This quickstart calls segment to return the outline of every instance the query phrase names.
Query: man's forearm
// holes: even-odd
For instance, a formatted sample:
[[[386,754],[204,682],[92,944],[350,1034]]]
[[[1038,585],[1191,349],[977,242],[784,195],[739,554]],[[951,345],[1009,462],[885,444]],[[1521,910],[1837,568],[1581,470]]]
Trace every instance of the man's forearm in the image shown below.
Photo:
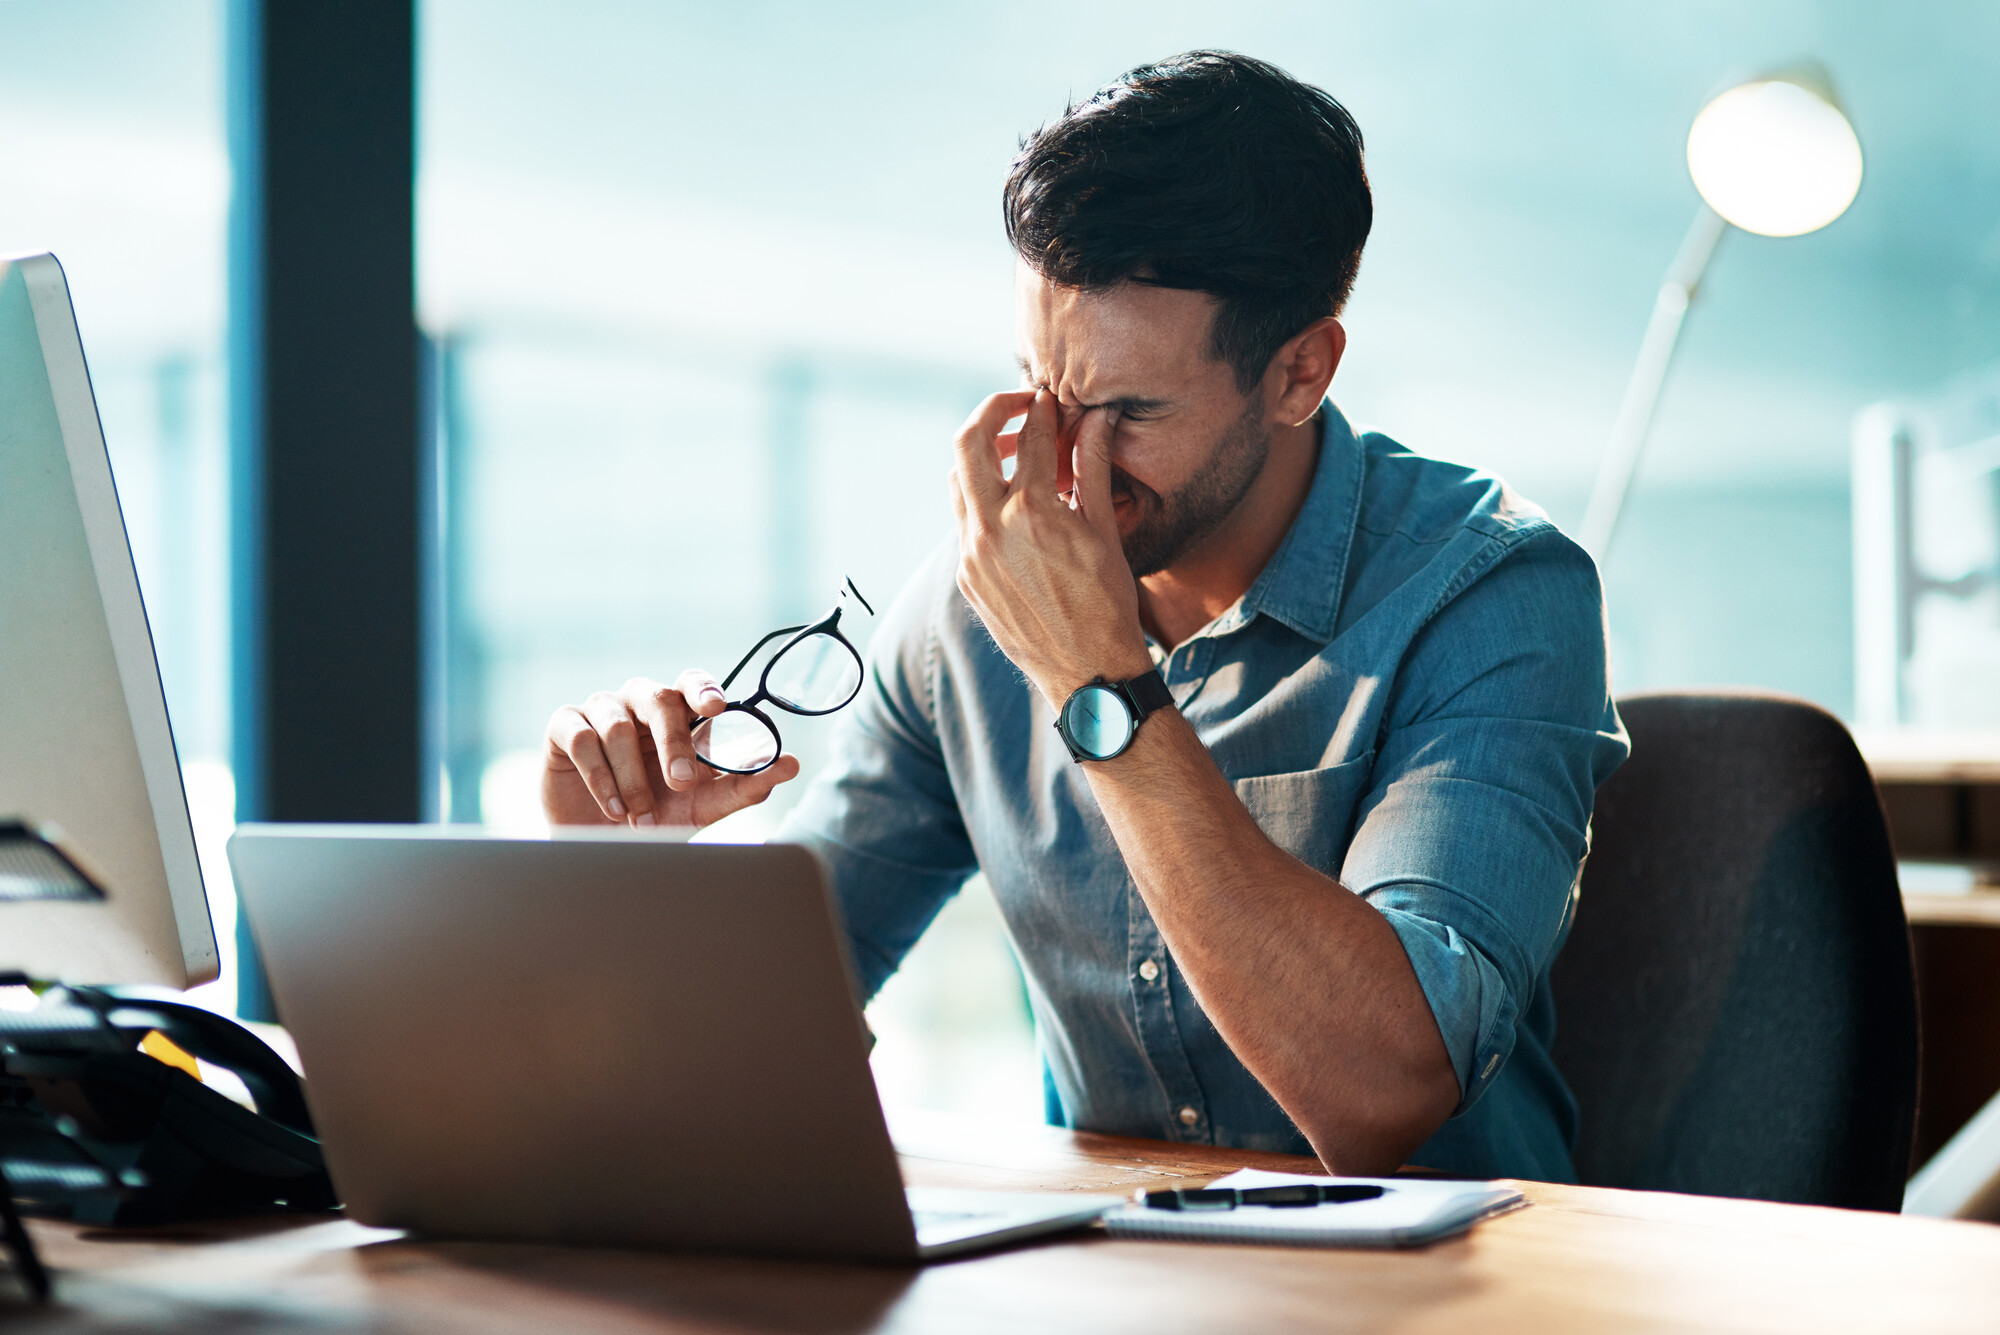
[[[1087,764],[1091,784],[1132,875],[1187,982],[1227,1043],[1299,1126],[1329,1170],[1345,1173],[1389,1172],[1435,1131],[1457,1103],[1458,1083],[1423,991],[1395,932],[1381,915],[1338,883],[1275,847],[1255,824],[1185,718],[1165,710],[1142,726],[1130,749],[1113,761]]]
[[[1163,710],[1141,727],[1130,749],[1113,759],[1086,765],[1093,789],[1148,907],[1205,1011],[1239,1058],[1295,1121],[1329,1167],[1346,1172],[1392,1169],[1442,1123],[1459,1097],[1450,1060],[1407,956],[1386,920],[1335,882],[1281,852],[1259,831],[1181,715]],[[1056,395],[1040,390],[989,396],[958,435],[951,491],[959,527],[959,589],[1000,647],[1056,708],[1090,679],[1127,680],[1151,667],[1136,584],[1125,555],[1111,453],[1121,410],[1111,402],[1083,408],[1072,445],[1060,441]],[[1282,451],[1296,475],[1278,481],[1263,513],[1269,532],[1239,534],[1245,568],[1216,576],[1234,588],[1270,557],[1304,492],[1318,436],[1305,431],[1339,356],[1311,358],[1299,342],[1282,394],[1266,406],[1270,425],[1310,448]],[[1002,426],[1026,414],[1013,440],[1014,475],[1002,475]],[[1181,609],[1191,631],[1216,614],[1198,598]]]

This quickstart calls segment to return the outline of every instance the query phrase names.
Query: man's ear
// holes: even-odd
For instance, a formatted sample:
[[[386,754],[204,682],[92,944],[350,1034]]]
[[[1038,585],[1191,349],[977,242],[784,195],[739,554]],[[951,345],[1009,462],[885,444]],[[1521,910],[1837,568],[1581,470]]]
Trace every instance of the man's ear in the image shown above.
[[[1280,425],[1295,426],[1309,420],[1324,398],[1346,348],[1345,330],[1337,318],[1330,316],[1315,321],[1278,348],[1265,375],[1265,389],[1272,406],[1272,415]]]

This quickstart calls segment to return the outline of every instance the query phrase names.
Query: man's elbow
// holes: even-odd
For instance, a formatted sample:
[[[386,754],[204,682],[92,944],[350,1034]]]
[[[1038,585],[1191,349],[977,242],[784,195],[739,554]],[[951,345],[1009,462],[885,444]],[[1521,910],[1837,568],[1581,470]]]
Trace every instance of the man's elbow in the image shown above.
[[[1378,1176],[1390,1174],[1410,1162],[1411,1155],[1438,1131],[1454,1112],[1461,1097],[1457,1078],[1440,1041],[1435,1052],[1426,1052],[1407,1062],[1384,1063],[1386,1073],[1356,1098],[1342,1100],[1342,1106],[1314,1119],[1317,1125],[1300,1127],[1328,1171],[1339,1175]]]

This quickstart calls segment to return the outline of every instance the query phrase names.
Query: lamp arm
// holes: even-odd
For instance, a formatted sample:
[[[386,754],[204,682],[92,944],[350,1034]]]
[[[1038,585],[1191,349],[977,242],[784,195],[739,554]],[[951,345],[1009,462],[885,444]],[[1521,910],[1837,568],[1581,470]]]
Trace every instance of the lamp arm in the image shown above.
[[[1706,269],[1727,224],[1713,209],[1703,202],[1661,285],[1593,487],[1580,534],[1581,545],[1602,565],[1619,522],[1632,479],[1639,465],[1688,306],[1697,293]]]

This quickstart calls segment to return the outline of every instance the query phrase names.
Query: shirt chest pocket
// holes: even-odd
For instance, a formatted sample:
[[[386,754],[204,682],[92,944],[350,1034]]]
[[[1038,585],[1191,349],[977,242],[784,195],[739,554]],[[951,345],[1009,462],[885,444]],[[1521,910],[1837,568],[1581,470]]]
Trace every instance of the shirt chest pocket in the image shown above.
[[[1232,786],[1260,829],[1281,849],[1327,875],[1337,877],[1350,840],[1357,805],[1371,777],[1374,755],[1373,750],[1353,761],[1323,769],[1236,779]]]

